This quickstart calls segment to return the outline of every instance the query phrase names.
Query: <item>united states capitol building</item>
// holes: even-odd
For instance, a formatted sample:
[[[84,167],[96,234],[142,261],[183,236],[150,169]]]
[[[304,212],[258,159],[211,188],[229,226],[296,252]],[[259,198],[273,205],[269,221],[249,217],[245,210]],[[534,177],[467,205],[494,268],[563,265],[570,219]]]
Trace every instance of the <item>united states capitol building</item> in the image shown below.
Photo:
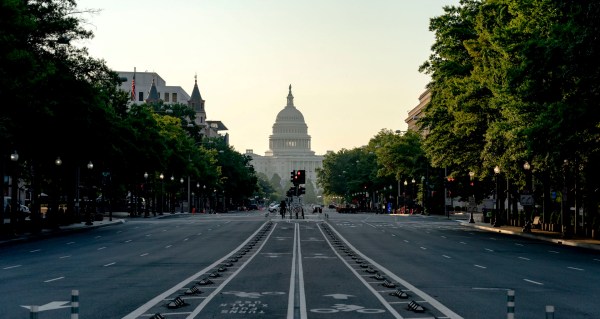
[[[283,187],[290,179],[290,172],[294,170],[306,170],[306,184],[311,183],[314,188],[317,189],[316,180],[316,169],[322,168],[323,160],[323,155],[315,155],[315,152],[311,150],[311,137],[308,133],[308,128],[303,115],[294,104],[294,98],[292,94],[292,87],[290,84],[287,99],[287,104],[277,115],[272,129],[272,133],[269,137],[269,150],[266,151],[264,156],[256,154],[250,149],[246,150],[246,154],[252,158],[252,164],[257,173],[264,173],[270,181],[276,175],[280,176]]]

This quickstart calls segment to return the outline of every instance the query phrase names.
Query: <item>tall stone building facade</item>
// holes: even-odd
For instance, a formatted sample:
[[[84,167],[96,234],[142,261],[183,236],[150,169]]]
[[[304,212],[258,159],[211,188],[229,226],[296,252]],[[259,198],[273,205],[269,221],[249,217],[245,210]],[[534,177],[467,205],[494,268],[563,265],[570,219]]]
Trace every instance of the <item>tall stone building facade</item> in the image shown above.
[[[282,187],[290,178],[290,172],[294,170],[306,170],[306,175],[307,183],[311,183],[314,188],[318,189],[316,183],[316,170],[322,168],[323,156],[317,155],[311,149],[311,137],[308,133],[308,128],[303,115],[294,104],[294,98],[292,94],[292,87],[290,84],[286,105],[277,115],[272,128],[272,133],[269,137],[269,150],[266,151],[264,156],[256,154],[251,149],[246,150],[246,154],[252,158],[252,163],[256,172],[263,173],[270,179],[277,174],[282,180]]]

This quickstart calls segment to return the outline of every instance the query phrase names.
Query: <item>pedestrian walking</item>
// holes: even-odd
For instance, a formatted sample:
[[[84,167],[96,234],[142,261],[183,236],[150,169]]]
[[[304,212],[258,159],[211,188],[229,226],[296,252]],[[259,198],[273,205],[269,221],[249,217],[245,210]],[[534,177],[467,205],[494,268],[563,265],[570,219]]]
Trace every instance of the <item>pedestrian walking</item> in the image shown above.
[[[279,206],[281,217],[282,215],[282,219],[285,218],[286,211],[287,205],[285,200],[282,200],[280,203],[280,208]]]

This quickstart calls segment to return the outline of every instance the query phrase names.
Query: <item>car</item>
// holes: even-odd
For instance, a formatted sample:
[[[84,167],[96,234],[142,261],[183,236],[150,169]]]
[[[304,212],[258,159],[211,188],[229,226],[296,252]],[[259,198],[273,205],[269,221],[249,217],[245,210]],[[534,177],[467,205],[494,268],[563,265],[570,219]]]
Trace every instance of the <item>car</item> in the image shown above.
[[[259,210],[259,209],[258,205],[254,204],[250,204],[248,207],[248,210]]]
[[[269,206],[268,211],[269,209],[269,212],[273,213],[278,211],[279,209],[280,204],[278,202],[277,204],[273,204]]]

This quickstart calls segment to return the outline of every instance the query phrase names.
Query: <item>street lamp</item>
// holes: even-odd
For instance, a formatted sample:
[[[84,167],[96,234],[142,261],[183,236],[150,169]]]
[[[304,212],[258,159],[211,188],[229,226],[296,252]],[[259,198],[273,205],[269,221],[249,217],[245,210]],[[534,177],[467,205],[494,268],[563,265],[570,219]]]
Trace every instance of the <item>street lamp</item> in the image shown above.
[[[162,173],[160,173],[159,177],[161,181],[161,200],[159,212],[159,215],[163,215],[164,203],[164,174]]]
[[[89,173],[89,182],[87,198],[87,202],[85,206],[86,210],[86,221],[85,225],[93,225],[93,223],[91,217],[91,211],[90,213],[91,207],[90,202],[90,198],[92,194],[91,187],[92,189],[91,176],[91,172],[94,166],[92,162],[90,160],[87,166]]]
[[[175,199],[175,197],[170,191],[169,194],[168,199],[169,205],[168,205],[170,213],[173,214],[175,211],[175,204],[173,203],[173,199]],[[174,175],[172,175],[170,179],[171,179],[171,183],[169,188],[172,190],[173,188],[173,183],[175,179]]]
[[[406,214],[406,202],[407,200],[406,195],[406,191],[408,183],[406,179],[403,184],[404,184],[403,201],[403,213]]]
[[[416,194],[416,189],[415,185],[416,181],[414,178],[412,178],[411,183],[412,183],[411,188],[412,186],[411,195],[411,200],[412,204],[411,213],[413,213],[415,208],[417,193]]]
[[[180,178],[181,190],[182,188],[181,197],[181,211],[179,212],[183,213],[183,201],[184,185],[183,187],[184,179],[182,178]],[[189,206],[189,201],[188,204]]]
[[[149,217],[149,206],[148,208],[149,202],[148,204],[149,200],[147,194],[147,182],[149,175],[147,172],[144,172],[143,176],[145,181],[144,186],[144,196],[147,200],[146,204],[144,208],[145,209],[145,213],[144,217],[147,218]]]
[[[524,193],[525,193],[524,199],[525,199],[522,204],[524,207],[526,214],[525,219],[525,224],[527,225],[529,221],[533,220],[532,219],[531,212],[531,205],[533,205],[530,200],[527,200],[532,196],[531,173],[531,165],[530,165],[527,160],[523,165],[526,175],[526,184]]]
[[[473,198],[473,203],[475,200],[474,187],[474,183],[473,181],[475,174],[473,171],[471,171],[467,174],[469,174],[471,191],[471,195]],[[473,215],[473,211],[474,209],[473,207],[469,207],[470,209],[470,216],[469,223],[475,223]]]
[[[13,227],[13,232],[16,233],[17,231],[17,211],[18,205],[17,201],[18,183],[18,177],[17,175],[18,171],[17,167],[17,163],[19,159],[19,156],[16,150],[10,154],[10,160],[14,163],[13,167],[13,171],[11,179],[11,192],[10,209],[9,213],[11,226]]]
[[[494,168],[495,178],[496,187],[495,188],[495,197],[496,195],[494,218],[494,222],[493,226],[495,227],[499,227],[500,225],[499,219],[500,215],[499,209],[500,209],[499,187],[499,185],[498,178],[501,171],[499,166],[497,164]]]
[[[59,169],[62,164],[62,160],[58,156],[54,161],[56,168],[56,180],[54,181],[55,187],[53,199],[52,212],[50,221],[53,227],[57,228],[59,224],[59,219],[63,218],[63,214],[59,212],[59,202],[60,188],[59,190],[60,185],[59,181],[60,175]]]

